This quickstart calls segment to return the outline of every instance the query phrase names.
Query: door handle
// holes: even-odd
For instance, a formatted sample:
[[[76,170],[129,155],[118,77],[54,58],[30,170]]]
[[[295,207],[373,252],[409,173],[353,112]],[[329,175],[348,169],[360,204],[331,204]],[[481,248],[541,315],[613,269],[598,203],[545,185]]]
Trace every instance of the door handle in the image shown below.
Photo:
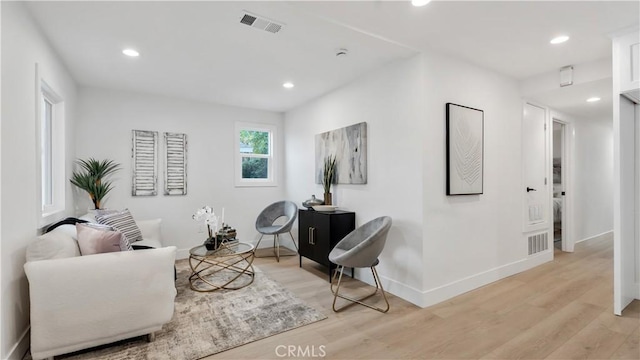
[[[315,245],[314,234],[314,232],[315,228],[311,227],[309,227],[309,244],[314,245]]]
[[[533,188],[527,187],[526,190],[527,192],[536,191],[537,191],[537,190]]]

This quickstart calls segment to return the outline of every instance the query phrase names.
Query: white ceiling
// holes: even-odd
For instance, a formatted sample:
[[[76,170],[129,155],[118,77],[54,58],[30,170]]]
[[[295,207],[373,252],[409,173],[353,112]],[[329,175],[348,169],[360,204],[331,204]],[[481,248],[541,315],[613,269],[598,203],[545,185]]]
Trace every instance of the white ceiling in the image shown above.
[[[581,84],[576,84],[565,87],[560,87],[554,90],[531,96],[530,99],[547,106],[553,109],[573,116],[578,119],[587,118],[612,119],[612,108],[613,104],[612,99],[612,80],[608,78]],[[585,100],[592,97],[599,97],[601,101],[589,103]]]
[[[352,81],[359,76],[392,61],[424,51],[434,50],[450,54],[518,79],[556,70],[563,66],[610,57],[611,49],[608,33],[639,23],[640,2],[545,1],[479,2],[435,1],[421,8],[412,7],[409,1],[301,2],[30,2],[27,6],[78,82],[86,85],[153,93],[267,110],[285,111]],[[274,35],[238,23],[243,9],[287,24],[280,33]],[[567,33],[572,39],[563,45],[550,46],[549,38],[561,33]],[[135,59],[125,57],[120,51],[127,46],[138,48],[142,56]],[[334,55],[342,47],[349,49],[348,57],[339,58]],[[285,81],[293,81],[297,86],[287,91],[280,85]]]

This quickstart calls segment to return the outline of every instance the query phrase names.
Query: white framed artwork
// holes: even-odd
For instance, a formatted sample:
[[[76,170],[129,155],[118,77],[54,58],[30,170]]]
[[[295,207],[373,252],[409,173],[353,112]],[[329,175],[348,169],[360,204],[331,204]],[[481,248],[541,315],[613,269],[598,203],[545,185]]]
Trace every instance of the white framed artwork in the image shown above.
[[[484,114],[483,110],[476,109],[451,103],[446,103],[446,172],[447,176],[446,195],[475,195],[483,193],[483,132]]]

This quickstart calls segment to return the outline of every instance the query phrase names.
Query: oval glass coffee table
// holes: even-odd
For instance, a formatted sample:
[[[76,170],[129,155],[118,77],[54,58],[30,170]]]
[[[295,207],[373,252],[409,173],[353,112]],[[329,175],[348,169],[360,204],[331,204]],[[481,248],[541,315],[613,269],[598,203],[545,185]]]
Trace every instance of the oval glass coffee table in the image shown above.
[[[254,258],[254,245],[240,242],[234,242],[230,243],[225,243],[215,250],[207,250],[204,244],[190,249],[189,264],[192,272],[189,278],[191,289],[200,292],[209,292],[222,289],[235,290],[248,286],[253,282],[255,275],[254,269],[252,265]]]

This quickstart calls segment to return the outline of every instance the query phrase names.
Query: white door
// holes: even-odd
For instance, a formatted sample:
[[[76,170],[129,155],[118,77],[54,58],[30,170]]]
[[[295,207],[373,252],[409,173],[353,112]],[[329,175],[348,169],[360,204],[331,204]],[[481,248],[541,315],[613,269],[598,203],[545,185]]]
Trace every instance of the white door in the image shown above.
[[[544,108],[527,103],[525,103],[523,113],[522,133],[523,171],[523,186],[522,190],[524,198],[523,223],[523,231],[528,232],[548,228],[548,205],[549,199],[547,175],[548,174],[547,161],[547,154],[548,148],[547,143],[546,126],[547,122],[546,111]]]
[[[620,315],[625,307],[635,298],[639,297],[638,291],[638,256],[636,248],[638,239],[636,210],[638,193],[637,180],[637,160],[638,148],[636,141],[639,124],[633,102],[620,95],[619,129],[620,145],[619,163],[620,189],[619,201],[618,230],[614,234],[614,313]]]

